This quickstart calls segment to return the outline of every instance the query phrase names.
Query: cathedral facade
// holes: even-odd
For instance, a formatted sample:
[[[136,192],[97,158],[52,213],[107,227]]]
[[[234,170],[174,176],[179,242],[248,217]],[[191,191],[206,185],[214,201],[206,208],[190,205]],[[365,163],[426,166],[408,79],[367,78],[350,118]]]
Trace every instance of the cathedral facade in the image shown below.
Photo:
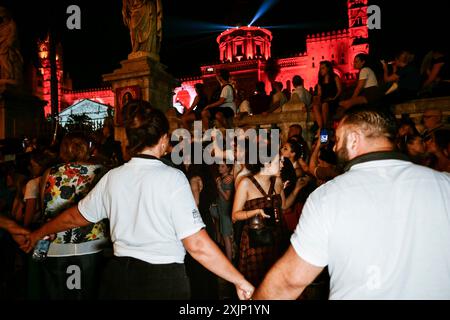
[[[308,35],[306,39],[306,51],[289,57],[273,59],[271,53],[272,34],[270,30],[258,27],[242,27],[229,29],[218,35],[217,40],[219,51],[219,63],[200,66],[201,76],[180,79],[180,86],[174,89],[173,106],[189,108],[196,94],[194,88],[195,83],[204,83],[207,93],[211,96],[217,87],[215,75],[218,69],[225,69],[229,70],[239,89],[247,95],[252,94],[258,81],[266,82],[266,92],[271,92],[271,81],[281,82],[284,88],[290,91],[292,87],[291,83],[293,76],[299,75],[305,80],[305,89],[314,88],[317,82],[320,61],[329,60],[334,66],[335,71],[341,78],[344,83],[355,81],[358,71],[353,69],[353,58],[360,53],[369,53],[369,34],[367,22],[368,0],[347,0],[348,17],[348,28]],[[96,88],[79,91],[72,90],[70,77],[64,73],[62,48],[58,45],[57,49],[58,107],[59,112],[84,100],[90,100],[106,106],[114,107],[116,103],[115,94],[110,87]],[[51,113],[50,102],[50,67],[48,38],[38,42],[40,64],[38,84],[35,94],[48,103],[44,108],[46,117]],[[276,72],[268,72],[275,65]]]

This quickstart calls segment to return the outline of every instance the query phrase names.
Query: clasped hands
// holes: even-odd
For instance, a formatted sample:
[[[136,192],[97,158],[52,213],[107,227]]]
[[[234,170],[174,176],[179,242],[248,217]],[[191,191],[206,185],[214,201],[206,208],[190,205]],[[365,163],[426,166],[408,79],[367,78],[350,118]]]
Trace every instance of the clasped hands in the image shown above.
[[[20,226],[13,221],[9,221],[6,226],[6,230],[10,233],[14,240],[19,246],[20,249],[27,253],[31,252],[35,246],[37,242],[42,238],[36,231],[32,232],[25,228]],[[50,238],[50,241],[54,240],[56,236],[52,235]]]

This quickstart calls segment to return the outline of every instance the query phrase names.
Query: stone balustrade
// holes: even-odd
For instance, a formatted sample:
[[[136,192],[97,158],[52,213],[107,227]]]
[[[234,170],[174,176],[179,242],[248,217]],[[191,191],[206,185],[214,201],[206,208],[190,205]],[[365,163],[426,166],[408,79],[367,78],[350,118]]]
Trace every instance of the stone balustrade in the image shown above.
[[[266,115],[253,115],[239,116],[234,118],[233,123],[235,127],[239,127],[244,129],[260,127],[261,128],[268,128],[274,126],[276,126],[281,129],[282,134],[282,138],[287,138],[283,135],[286,135],[289,127],[293,124],[299,124],[304,128],[308,128],[313,124],[314,120],[313,116],[311,113],[308,120],[306,112],[299,111],[285,111],[278,113],[274,113]],[[405,113],[409,115],[416,123],[420,123],[423,112],[429,108],[436,108],[442,110],[444,118],[447,122],[450,115],[450,97],[440,97],[438,98],[432,98],[412,100],[395,106],[394,111],[397,118],[399,118]],[[181,127],[181,123],[174,113],[167,115],[171,124],[171,130]]]

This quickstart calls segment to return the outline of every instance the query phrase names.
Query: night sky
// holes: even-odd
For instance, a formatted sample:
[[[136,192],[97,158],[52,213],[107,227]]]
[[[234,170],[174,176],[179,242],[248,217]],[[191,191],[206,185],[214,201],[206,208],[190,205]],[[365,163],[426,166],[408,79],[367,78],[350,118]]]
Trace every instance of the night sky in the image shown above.
[[[253,25],[269,26],[274,36],[272,47],[272,56],[277,57],[289,56],[304,51],[306,35],[310,33],[342,29],[347,27],[346,0],[311,1],[293,0],[229,0],[225,1],[201,0],[186,1],[180,0],[162,0],[164,8],[163,41],[160,54],[161,60],[172,74],[179,77],[199,74],[200,65],[218,61],[218,47],[215,39],[225,25],[248,25],[263,2],[273,2],[273,6]],[[126,59],[131,50],[128,29],[123,25],[121,12],[122,0],[52,0],[40,1],[18,0],[0,0],[0,4],[10,9],[18,26],[22,51],[26,62],[36,64],[36,38],[44,36],[50,27],[63,44],[64,52],[64,69],[73,77],[75,89],[97,87],[101,85],[101,75],[112,71],[120,66],[119,61]],[[374,0],[369,3],[380,5],[382,13],[382,30],[370,32],[372,53],[378,57],[388,59],[398,50],[407,48],[417,53],[419,57],[428,51],[433,45],[449,46],[448,35],[449,21],[446,1],[430,0],[419,3],[403,0]],[[82,13],[82,30],[67,30],[66,25],[67,17],[66,8],[72,4],[80,5]]]

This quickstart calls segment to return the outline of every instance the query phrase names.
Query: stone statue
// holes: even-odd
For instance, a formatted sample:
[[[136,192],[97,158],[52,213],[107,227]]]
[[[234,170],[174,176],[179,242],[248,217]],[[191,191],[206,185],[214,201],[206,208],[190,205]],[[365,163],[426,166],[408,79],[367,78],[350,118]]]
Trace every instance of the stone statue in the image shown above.
[[[122,14],[125,25],[129,28],[132,46],[132,52],[131,56],[136,56],[137,52],[147,53],[154,58],[159,59],[159,53],[162,36],[162,7],[161,0],[123,0]]]
[[[8,10],[3,7],[0,7],[0,82],[6,83],[17,84],[21,82],[22,76],[23,59],[18,47],[18,39],[16,25]]]

